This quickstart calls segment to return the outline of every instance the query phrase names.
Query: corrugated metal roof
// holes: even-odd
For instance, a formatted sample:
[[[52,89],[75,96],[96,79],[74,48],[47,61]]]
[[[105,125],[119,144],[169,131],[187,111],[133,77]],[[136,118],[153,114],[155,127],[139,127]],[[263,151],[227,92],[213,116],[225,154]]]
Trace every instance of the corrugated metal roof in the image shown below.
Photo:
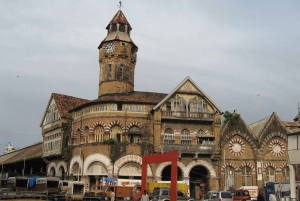
[[[271,116],[267,117],[263,119],[253,123],[249,125],[249,127],[254,135],[255,137],[259,137],[259,135],[260,135],[262,131],[265,127],[269,120],[270,120]]]
[[[3,164],[8,164],[25,160],[37,158],[41,158],[42,156],[42,141],[29,146],[6,153],[2,155],[0,155],[0,163]]]

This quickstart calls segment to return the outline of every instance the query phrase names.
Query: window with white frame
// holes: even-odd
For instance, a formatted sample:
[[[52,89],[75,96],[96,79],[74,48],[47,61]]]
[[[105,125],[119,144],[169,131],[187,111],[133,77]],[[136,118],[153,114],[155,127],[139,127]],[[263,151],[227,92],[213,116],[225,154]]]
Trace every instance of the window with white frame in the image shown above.
[[[265,173],[266,171],[266,182],[275,182],[275,168],[274,168],[270,166],[267,167]]]
[[[232,166],[227,166],[225,169],[225,189],[228,190],[232,189],[233,188],[234,190],[234,168],[230,167]]]
[[[111,129],[110,134],[110,138],[112,138],[116,140],[118,142],[122,142],[122,137],[121,133],[122,135],[122,130],[120,126],[113,126]]]
[[[242,173],[242,185],[245,186],[252,186],[252,169],[250,167],[246,166],[241,169]]]
[[[190,133],[187,129],[183,129],[181,132],[181,144],[191,144],[191,138]]]
[[[95,129],[95,137],[94,141],[97,142],[103,142],[104,136],[104,128],[101,126],[97,126]]]
[[[282,169],[282,173],[283,181],[289,182],[290,180],[290,174],[289,167],[287,166]]]
[[[51,123],[60,119],[59,113],[56,105],[54,104],[50,106],[47,111],[46,115],[45,119],[46,117],[46,121],[45,124]]]

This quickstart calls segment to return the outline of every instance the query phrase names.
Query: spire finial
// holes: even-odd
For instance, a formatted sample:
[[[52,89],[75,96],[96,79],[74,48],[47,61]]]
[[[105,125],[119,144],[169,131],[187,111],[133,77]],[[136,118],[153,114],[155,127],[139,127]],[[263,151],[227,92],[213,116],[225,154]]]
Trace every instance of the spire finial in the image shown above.
[[[119,6],[119,10],[121,10],[122,5],[122,1],[119,1],[119,5],[117,6]]]

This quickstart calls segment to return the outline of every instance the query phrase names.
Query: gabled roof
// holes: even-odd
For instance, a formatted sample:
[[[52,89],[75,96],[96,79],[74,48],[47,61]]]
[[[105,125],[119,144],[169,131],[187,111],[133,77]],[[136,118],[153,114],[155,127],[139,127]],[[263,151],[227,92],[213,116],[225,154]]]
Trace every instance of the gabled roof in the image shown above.
[[[278,119],[279,123],[284,127],[286,128],[286,126],[284,124],[277,115],[276,112],[273,112],[272,115],[261,120],[253,123],[249,125],[249,127],[252,131],[252,133],[256,136],[254,137],[259,138],[260,136],[269,125],[272,119]]]
[[[285,125],[288,132],[289,133],[299,132],[300,130],[300,124],[297,122],[289,122],[283,121],[284,126]]]
[[[40,141],[28,146],[6,153],[2,155],[0,155],[0,163],[3,164],[8,164],[25,160],[33,159],[42,157],[42,141]]]
[[[48,109],[52,100],[53,99],[57,107],[60,117],[67,117],[68,111],[85,103],[89,102],[89,100],[78,98],[61,94],[56,93],[52,93],[52,94],[49,100],[48,104],[41,122],[40,126],[42,126],[42,125]]]
[[[176,87],[162,100],[152,109],[155,110],[156,110],[165,102],[177,91],[187,82],[189,81],[190,82],[196,87],[205,100],[211,104],[212,106],[216,108],[219,113],[222,113],[221,109],[215,104],[212,100],[198,85],[188,76]]]
[[[70,112],[76,111],[76,110],[80,109],[80,108],[99,103],[107,103],[111,102],[120,103],[133,103],[140,104],[138,103],[145,104],[152,104],[154,105],[160,102],[163,98],[167,96],[167,94],[162,93],[148,92],[132,91],[134,92],[119,94],[120,93],[114,94],[105,94],[101,96],[97,99],[91,101],[81,105],[69,111]]]

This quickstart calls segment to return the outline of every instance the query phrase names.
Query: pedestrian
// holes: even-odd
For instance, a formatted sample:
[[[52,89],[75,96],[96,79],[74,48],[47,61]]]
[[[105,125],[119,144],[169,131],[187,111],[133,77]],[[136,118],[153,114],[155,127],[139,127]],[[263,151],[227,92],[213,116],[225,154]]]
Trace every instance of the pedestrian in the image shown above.
[[[276,191],[272,190],[270,196],[269,197],[269,201],[277,201],[275,194],[275,192]]]
[[[265,201],[264,198],[264,197],[261,191],[259,191],[259,193],[257,197],[257,201]]]
[[[149,201],[149,197],[146,190],[144,190],[144,194],[142,196],[140,201]]]
[[[112,191],[110,195],[110,200],[113,201],[115,200],[115,194],[113,190]]]
[[[199,194],[200,200],[201,200],[203,196],[203,192],[200,190]]]

